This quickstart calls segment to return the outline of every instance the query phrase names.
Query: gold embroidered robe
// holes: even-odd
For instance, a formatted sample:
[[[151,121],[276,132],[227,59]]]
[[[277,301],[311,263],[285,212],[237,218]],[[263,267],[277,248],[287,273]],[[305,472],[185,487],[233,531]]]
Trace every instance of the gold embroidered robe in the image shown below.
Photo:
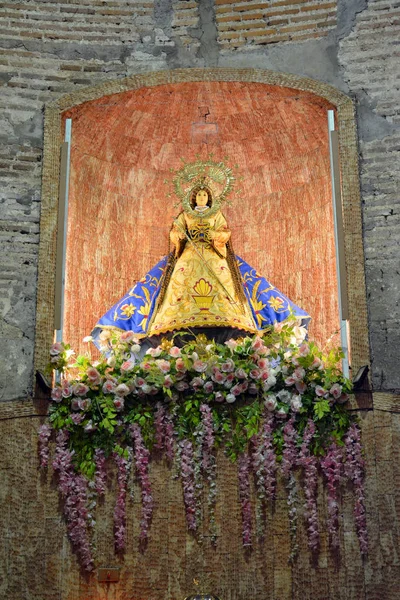
[[[256,333],[257,328],[247,301],[237,293],[227,258],[227,243],[231,235],[225,218],[219,210],[215,215],[194,217],[184,212],[179,215],[172,228],[170,238],[175,247],[177,259],[162,301],[156,309],[148,330],[148,336],[191,327],[232,327]],[[186,241],[183,251],[179,256],[180,245]]]

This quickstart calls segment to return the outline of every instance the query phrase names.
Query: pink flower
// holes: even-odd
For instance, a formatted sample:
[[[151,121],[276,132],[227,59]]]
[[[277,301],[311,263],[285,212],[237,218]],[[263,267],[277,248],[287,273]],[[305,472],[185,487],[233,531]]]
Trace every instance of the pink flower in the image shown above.
[[[199,377],[195,377],[191,380],[190,384],[194,389],[198,389],[204,386],[204,381]]]
[[[72,386],[66,381],[64,381],[62,385],[62,394],[64,398],[67,398],[71,396],[72,394]]]
[[[115,396],[113,403],[117,411],[117,412],[121,412],[123,410],[124,406],[124,398],[119,396],[117,396],[116,398]]]
[[[309,355],[310,351],[308,344],[304,343],[299,347],[299,355],[302,357]]]
[[[231,394],[236,395],[234,396],[239,396],[242,392],[241,385],[239,384],[237,384],[231,388]]]
[[[146,353],[154,358],[156,358],[160,356],[162,352],[162,348],[159,346],[156,348],[149,348],[146,352]]]
[[[115,394],[123,397],[129,394],[130,391],[128,386],[126,384],[122,383],[115,388]]]
[[[170,389],[174,382],[171,376],[170,375],[166,375],[164,379],[163,387]]]
[[[121,366],[121,371],[127,372],[131,371],[134,367],[135,365],[134,361],[130,360],[126,360]]]
[[[79,401],[77,398],[73,398],[71,401],[71,410],[76,410],[74,411],[80,410]]]
[[[252,369],[249,374],[251,378],[256,380],[260,379],[261,375],[261,373],[259,369]]]
[[[266,399],[265,400],[264,405],[268,411],[272,412],[276,409],[277,405],[277,401],[275,396],[273,395],[268,395]]]
[[[93,367],[89,367],[87,370],[87,376],[91,383],[95,385],[99,384],[101,380],[101,376],[97,369]]]
[[[223,393],[219,391],[215,392],[214,393],[214,400],[217,402],[223,402],[225,398]]]
[[[257,385],[253,382],[249,384],[247,389],[248,393],[253,395],[257,394],[258,388],[257,390]]]
[[[169,355],[174,358],[177,358],[181,356],[181,351],[179,347],[174,346],[172,347],[171,347],[169,351]]]
[[[294,372],[293,374],[293,378],[294,376],[297,381],[302,380],[305,376],[305,369],[301,367],[297,367]]]
[[[63,344],[59,342],[53,343],[50,349],[50,355],[53,356],[57,356],[61,353],[63,352]]]
[[[238,343],[236,340],[232,339],[231,339],[227,341],[226,340],[225,345],[233,352],[236,347],[237,347]]]
[[[62,401],[63,397],[62,390],[62,388],[58,386],[54,388],[53,388],[51,393],[51,397],[53,401],[58,403]]]
[[[137,377],[135,381],[135,385],[138,387],[142,387],[146,382],[145,379],[141,378],[142,377]]]
[[[232,359],[227,359],[221,366],[221,371],[226,373],[230,373],[235,370],[235,365]]]
[[[161,360],[157,360],[156,363],[161,372],[165,374],[170,370],[170,362],[166,360],[160,359]]]
[[[307,389],[307,385],[302,381],[297,381],[295,384],[295,386],[297,390],[300,394],[303,394],[306,390]]]
[[[256,337],[253,342],[252,345],[253,350],[257,351],[260,350],[264,348],[264,345],[262,339],[258,337]]]
[[[218,383],[224,383],[227,377],[216,368],[214,368],[213,371],[212,380]]]
[[[322,362],[319,357],[315,357],[309,368],[312,369],[319,369],[323,367]]]
[[[336,399],[334,400],[338,400],[342,394],[342,386],[337,383],[336,383],[334,384],[333,384],[329,391],[330,391],[330,394]]]
[[[261,369],[265,369],[269,366],[269,362],[268,359],[264,358],[259,358],[257,363],[259,368]]]
[[[236,368],[235,374],[238,379],[246,379],[247,377],[247,375],[244,369],[242,368],[238,368],[237,370]]]
[[[318,385],[315,388],[315,394],[319,397],[326,397],[328,396],[328,392],[322,387]]]
[[[71,413],[70,416],[71,419],[75,425],[79,425],[85,418],[85,415],[82,413]],[[79,401],[78,402],[79,404]]]
[[[133,331],[129,330],[124,332],[123,332],[120,337],[120,341],[123,342],[129,343],[134,341],[137,342],[137,338],[134,333]]]
[[[115,391],[116,386],[114,382],[110,380],[106,380],[103,385],[102,389],[103,393],[108,394],[114,393]]]
[[[178,358],[176,361],[175,366],[176,370],[183,373],[187,370],[183,360],[182,358]]]
[[[210,381],[206,381],[204,385],[204,392],[207,394],[209,394],[213,392],[214,387],[212,382]]]
[[[78,382],[72,387],[74,395],[79,396],[85,396],[89,390],[89,387],[81,382]]]
[[[88,398],[82,398],[78,400],[78,403],[80,410],[85,411],[89,409],[91,405],[91,400]]]
[[[152,366],[152,362],[146,361],[145,361],[140,364],[142,365],[140,365],[143,370],[147,371],[151,370]]]
[[[206,362],[204,362],[199,359],[198,359],[194,361],[193,365],[193,369],[197,372],[202,373],[206,371],[208,366]]]
[[[176,381],[175,388],[179,391],[183,391],[189,388],[189,385],[184,381],[178,381],[177,383]]]
[[[291,386],[295,384],[296,380],[293,376],[289,376],[284,380],[286,385],[289,386]]]

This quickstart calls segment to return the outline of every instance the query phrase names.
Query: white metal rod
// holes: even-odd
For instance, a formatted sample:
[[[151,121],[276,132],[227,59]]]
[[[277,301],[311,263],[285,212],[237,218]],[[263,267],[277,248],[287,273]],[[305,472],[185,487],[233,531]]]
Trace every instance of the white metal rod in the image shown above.
[[[342,367],[343,373],[347,378],[349,375],[348,327],[347,324],[348,312],[347,289],[346,270],[344,250],[343,220],[341,204],[340,183],[338,134],[335,130],[335,116],[333,110],[328,110],[328,123],[331,178],[335,241],[336,263],[337,276],[340,331],[341,346],[345,356],[342,362]]]
[[[62,341],[63,333],[64,305],[65,278],[66,262],[67,229],[68,221],[68,203],[69,185],[70,163],[71,142],[72,126],[72,119],[66,119],[65,126],[65,133],[64,142],[61,148],[60,190],[59,197],[59,213],[57,239],[57,256],[56,279],[55,316],[55,337],[56,341]]]

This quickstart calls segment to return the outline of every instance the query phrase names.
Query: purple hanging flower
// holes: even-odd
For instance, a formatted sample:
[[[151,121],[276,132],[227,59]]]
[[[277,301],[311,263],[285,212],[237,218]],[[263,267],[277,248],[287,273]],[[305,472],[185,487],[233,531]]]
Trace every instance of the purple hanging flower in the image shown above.
[[[312,551],[316,551],[319,546],[319,534],[317,504],[317,489],[318,485],[317,470],[318,461],[316,457],[311,454],[310,447],[310,443],[315,433],[315,425],[311,418],[309,419],[303,435],[303,440],[300,451],[298,464],[304,468],[304,491],[306,499],[305,506],[305,517],[307,524],[308,546]]]
[[[284,442],[282,455],[281,470],[282,474],[286,481],[286,487],[288,494],[287,501],[289,512],[289,524],[291,552],[288,561],[292,563],[298,552],[297,533],[298,514],[297,510],[298,502],[298,492],[296,479],[294,475],[294,471],[297,465],[298,461],[297,441],[298,435],[294,425],[295,417],[292,417],[285,425],[283,429],[283,436]]]
[[[214,445],[215,441],[214,429],[212,411],[208,404],[201,404],[200,409],[202,416],[202,469],[206,475],[209,487],[208,494],[208,509],[211,539],[214,544],[217,538],[217,533],[215,513],[217,489],[216,480],[216,461]]]
[[[154,426],[155,424],[155,440],[154,449],[160,451],[165,449],[165,445],[166,439],[165,440],[166,432],[166,410],[162,403],[158,402],[156,406],[157,409],[155,413]]]
[[[95,465],[96,465],[95,478],[94,482],[96,491],[99,496],[103,496],[105,494],[106,486],[107,475],[106,470],[106,460],[104,451],[102,449],[96,448],[94,455]]]
[[[148,467],[149,467],[149,450],[145,447],[141,432],[140,426],[137,423],[130,426],[133,443],[137,477],[138,477],[139,483],[141,489],[142,505],[142,515],[140,527],[140,541],[145,542],[147,541],[149,529],[152,517],[154,504],[153,499]]]
[[[277,467],[272,435],[273,431],[274,421],[273,415],[267,413],[260,434],[252,439],[252,467],[255,474],[255,479],[258,503],[257,512],[257,533],[262,536],[264,532],[263,521],[266,499],[274,500],[276,492],[276,473]]]
[[[180,461],[181,477],[183,488],[183,493],[186,512],[186,518],[189,531],[196,531],[197,527],[196,512],[197,503],[195,489],[194,457],[193,446],[192,442],[189,440],[183,440],[179,442],[180,452]]]
[[[339,545],[339,537],[338,533],[339,527],[339,518],[338,495],[340,482],[342,477],[343,465],[343,449],[339,447],[336,443],[332,443],[328,449],[327,454],[320,461],[321,467],[327,481],[328,495],[328,515],[327,522],[331,545],[336,549]]]
[[[250,488],[250,460],[247,453],[239,454],[238,461],[239,498],[241,506],[242,520],[242,541],[244,547],[251,547],[252,543],[252,514]]]
[[[346,457],[345,468],[345,473],[348,479],[353,483],[355,498],[354,512],[356,524],[356,529],[359,541],[361,554],[365,555],[368,554],[368,539],[366,519],[365,496],[364,487],[365,465],[362,455],[361,440],[361,433],[359,428],[356,424],[352,424],[347,433],[345,440]]]
[[[127,486],[128,472],[127,465],[128,461],[123,457],[117,453],[114,453],[113,456],[118,469],[117,476],[117,481],[118,489],[116,502],[114,510],[114,541],[117,552],[121,552],[125,550],[126,530],[126,504]]]
[[[59,490],[64,500],[64,513],[66,520],[68,534],[71,541],[81,563],[87,571],[92,571],[94,567],[94,563],[91,550],[88,533],[88,506],[87,493],[88,481],[82,476],[75,473],[72,461],[73,452],[69,451],[67,447],[68,438],[69,438],[68,432],[60,430],[57,435],[55,456],[53,462],[53,469],[58,472]]]
[[[40,467],[45,468],[48,466],[50,448],[49,447],[49,441],[51,436],[52,428],[47,424],[42,424],[38,430],[39,442]]]

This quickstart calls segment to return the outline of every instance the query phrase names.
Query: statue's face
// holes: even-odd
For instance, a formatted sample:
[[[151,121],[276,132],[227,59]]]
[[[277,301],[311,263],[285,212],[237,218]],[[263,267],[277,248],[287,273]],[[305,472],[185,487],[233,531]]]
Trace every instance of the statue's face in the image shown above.
[[[207,190],[203,189],[202,189],[197,192],[196,197],[196,205],[200,207],[205,207],[207,204],[209,199]]]

